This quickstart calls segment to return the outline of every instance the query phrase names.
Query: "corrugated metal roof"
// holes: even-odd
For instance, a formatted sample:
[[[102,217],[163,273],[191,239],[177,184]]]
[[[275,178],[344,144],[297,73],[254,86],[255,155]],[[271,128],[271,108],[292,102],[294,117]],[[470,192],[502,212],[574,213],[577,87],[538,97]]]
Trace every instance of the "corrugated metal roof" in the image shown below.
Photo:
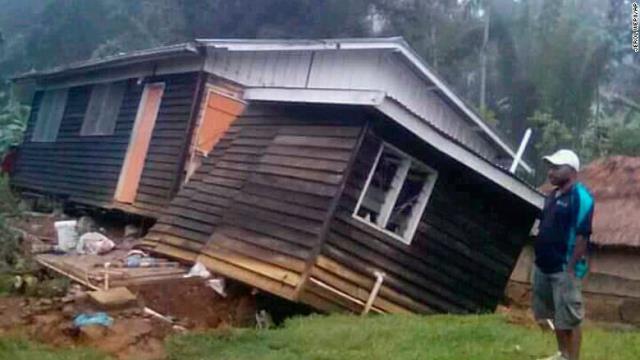
[[[85,71],[106,66],[123,65],[134,63],[171,57],[182,54],[191,54],[195,55],[199,54],[198,45],[192,42],[154,48],[137,51],[84,61],[76,62],[42,71],[33,71],[16,76],[11,80],[18,81],[71,73],[77,71]]]

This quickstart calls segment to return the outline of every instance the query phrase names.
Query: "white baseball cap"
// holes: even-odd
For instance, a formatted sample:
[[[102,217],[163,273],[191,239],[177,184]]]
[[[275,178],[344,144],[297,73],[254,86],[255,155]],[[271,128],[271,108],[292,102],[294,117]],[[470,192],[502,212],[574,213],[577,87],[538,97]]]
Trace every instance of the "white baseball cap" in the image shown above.
[[[555,165],[567,165],[579,172],[580,166],[580,161],[576,153],[570,150],[565,149],[561,149],[551,155],[547,156],[546,155],[543,159],[548,162]]]

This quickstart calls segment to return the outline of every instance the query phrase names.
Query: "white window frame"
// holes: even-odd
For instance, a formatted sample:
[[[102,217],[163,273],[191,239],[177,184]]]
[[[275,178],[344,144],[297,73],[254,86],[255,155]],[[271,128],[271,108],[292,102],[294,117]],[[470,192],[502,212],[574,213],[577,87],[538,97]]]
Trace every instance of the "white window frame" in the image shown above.
[[[62,88],[64,89],[49,90],[45,91],[40,102],[36,121],[31,138],[31,142],[55,142],[57,138],[66,107],[68,96],[68,88]]]
[[[115,82],[95,84],[92,86],[90,98],[84,117],[80,133],[81,136],[112,136],[115,132],[119,113],[126,93],[127,82]],[[95,90],[100,87],[102,88],[100,94]]]
[[[407,245],[410,245],[414,237],[429,200],[438,177],[438,172],[420,161],[402,151],[390,144],[383,142],[379,148],[374,162],[370,170],[365,184],[352,214],[353,218]],[[366,195],[383,152],[386,148],[403,159],[403,161],[397,170],[393,180],[395,184],[390,191],[386,193],[386,199],[375,224],[359,216],[358,213]],[[405,181],[410,169],[414,165],[430,173],[424,185],[416,205],[412,210],[407,228],[405,232],[402,236],[385,228],[387,224],[392,211],[397,201]]]

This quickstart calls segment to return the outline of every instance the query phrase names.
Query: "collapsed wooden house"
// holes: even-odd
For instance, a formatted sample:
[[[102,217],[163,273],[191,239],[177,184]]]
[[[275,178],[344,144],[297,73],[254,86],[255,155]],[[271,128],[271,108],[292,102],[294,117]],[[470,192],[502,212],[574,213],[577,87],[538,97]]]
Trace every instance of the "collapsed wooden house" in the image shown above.
[[[326,311],[361,311],[370,299],[373,312],[488,312],[496,306],[543,200],[539,193],[498,165],[515,157],[513,149],[422,62],[401,38],[305,41],[301,40],[201,40],[188,44],[154,49],[21,76],[15,82],[36,85],[31,118],[19,153],[13,185],[19,188],[58,196],[70,201],[157,218],[143,243],[151,251],[187,261],[199,261],[216,272],[290,300],[299,301]]]

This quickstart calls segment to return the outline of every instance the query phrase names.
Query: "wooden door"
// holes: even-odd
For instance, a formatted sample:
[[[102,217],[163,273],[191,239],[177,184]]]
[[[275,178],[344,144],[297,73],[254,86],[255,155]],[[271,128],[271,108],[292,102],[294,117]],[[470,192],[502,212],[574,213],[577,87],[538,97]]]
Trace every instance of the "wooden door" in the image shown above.
[[[205,107],[200,125],[198,129],[197,143],[196,148],[199,153],[208,154],[215,146],[222,137],[234,120],[241,114],[244,109],[245,105],[242,101],[219,93],[213,90],[210,90],[207,97],[207,102]]]
[[[125,159],[121,172],[115,196],[115,201],[132,204],[136,197],[146,158],[165,87],[165,83],[152,83],[146,85],[142,95]]]

